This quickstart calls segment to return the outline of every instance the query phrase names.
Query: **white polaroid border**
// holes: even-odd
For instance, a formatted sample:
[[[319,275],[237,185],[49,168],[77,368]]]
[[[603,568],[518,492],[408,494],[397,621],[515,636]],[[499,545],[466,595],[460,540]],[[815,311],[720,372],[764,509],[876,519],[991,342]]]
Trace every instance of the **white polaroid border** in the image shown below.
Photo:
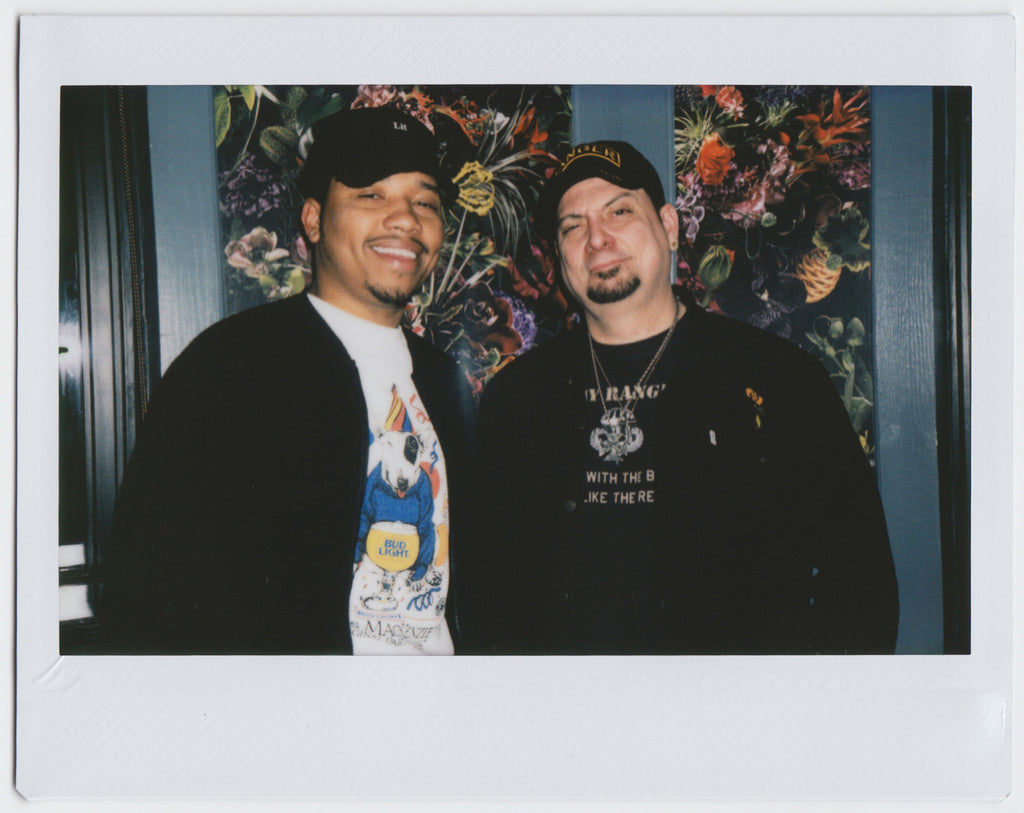
[[[137,797],[337,798],[924,799],[1000,799],[1010,791],[1012,552],[1013,309],[1014,23],[1010,17],[742,18],[647,17],[639,18],[89,18],[23,17],[21,31],[18,289],[17,629],[17,789],[29,799]],[[973,88],[972,266],[972,652],[971,656],[632,658],[60,657],[58,648],[57,533],[57,263],[59,91],[66,84],[366,83],[791,83],[969,85]]]

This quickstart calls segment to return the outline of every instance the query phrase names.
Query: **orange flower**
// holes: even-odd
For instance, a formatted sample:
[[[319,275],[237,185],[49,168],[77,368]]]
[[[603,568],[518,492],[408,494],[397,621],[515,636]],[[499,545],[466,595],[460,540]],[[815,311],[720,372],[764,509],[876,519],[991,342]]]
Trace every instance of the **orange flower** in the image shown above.
[[[730,163],[735,154],[734,150],[724,144],[717,133],[713,133],[704,139],[696,161],[696,171],[704,183],[708,185],[717,185],[722,183],[730,167]]]

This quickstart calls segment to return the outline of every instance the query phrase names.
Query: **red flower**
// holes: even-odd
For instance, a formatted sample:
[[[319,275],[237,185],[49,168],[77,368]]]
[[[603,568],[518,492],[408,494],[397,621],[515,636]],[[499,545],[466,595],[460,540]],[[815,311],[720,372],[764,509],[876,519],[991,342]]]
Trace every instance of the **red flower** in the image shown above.
[[[866,91],[862,90],[858,92],[847,101],[843,101],[838,89],[833,94],[831,113],[825,115],[824,102],[820,103],[818,112],[796,117],[804,123],[805,129],[802,140],[809,134],[823,149],[838,143],[863,141],[867,138],[868,117],[861,114],[868,101]]]
[[[699,85],[703,98],[714,96],[716,102],[723,110],[737,118],[742,116],[744,112],[744,101],[742,96],[734,86]]]
[[[527,152],[532,155],[549,156],[547,152],[537,146],[547,140],[548,134],[540,129],[540,125],[536,120],[536,108],[530,107],[521,116],[513,132],[513,138],[518,147],[525,139]]]
[[[568,308],[568,302],[556,282],[555,267],[546,255],[537,246],[531,245],[531,252],[540,264],[543,274],[543,278],[527,277],[510,261],[509,266],[515,293],[523,299],[537,301],[551,300],[551,305],[560,313],[564,313]]]
[[[734,86],[724,86],[718,90],[715,96],[716,103],[724,110],[737,118],[741,117],[744,112],[744,101],[742,96]]]

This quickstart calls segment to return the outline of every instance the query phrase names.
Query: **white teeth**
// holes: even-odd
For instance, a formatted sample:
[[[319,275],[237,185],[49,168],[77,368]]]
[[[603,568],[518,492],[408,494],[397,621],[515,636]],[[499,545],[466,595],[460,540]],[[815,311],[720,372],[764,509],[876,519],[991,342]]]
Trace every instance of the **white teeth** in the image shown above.
[[[392,255],[415,260],[417,256],[413,251],[398,248],[381,246],[374,246],[373,250],[379,253]]]

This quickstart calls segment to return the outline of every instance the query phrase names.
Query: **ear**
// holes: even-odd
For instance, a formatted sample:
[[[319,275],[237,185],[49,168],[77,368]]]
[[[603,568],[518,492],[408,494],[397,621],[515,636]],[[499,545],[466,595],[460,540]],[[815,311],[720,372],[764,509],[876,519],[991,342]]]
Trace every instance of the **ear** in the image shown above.
[[[311,243],[317,243],[320,239],[320,222],[321,206],[319,202],[313,198],[307,198],[303,205],[300,219],[307,238]]]
[[[659,211],[659,217],[666,232],[670,245],[678,245],[679,219],[678,214],[675,209],[671,204],[665,203]]]

